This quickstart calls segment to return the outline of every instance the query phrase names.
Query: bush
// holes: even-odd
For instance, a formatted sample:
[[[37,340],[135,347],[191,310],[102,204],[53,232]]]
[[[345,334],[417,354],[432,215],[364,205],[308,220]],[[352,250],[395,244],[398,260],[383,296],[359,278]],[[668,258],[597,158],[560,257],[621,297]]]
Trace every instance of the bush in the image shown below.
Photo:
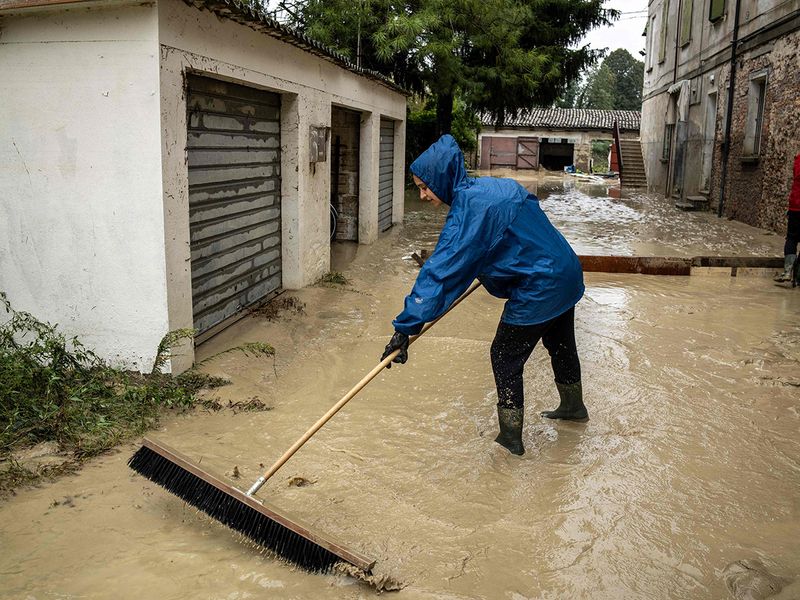
[[[166,335],[159,346],[153,370],[149,375],[113,369],[74,337],[68,340],[55,326],[40,321],[28,313],[14,310],[4,293],[0,292],[0,304],[9,318],[0,326],[0,458],[8,458],[13,450],[45,442],[53,442],[77,459],[95,455],[112,447],[124,439],[138,435],[156,426],[163,408],[185,409],[194,405],[199,389],[218,387],[229,382],[197,371],[196,366],[176,378],[160,372],[174,346],[195,334],[191,329],[179,330]],[[240,350],[250,355],[262,356],[275,354],[273,347],[262,343],[252,343],[225,351]]]
[[[416,158],[436,140],[436,105],[435,98],[431,97],[426,102],[410,100],[407,118],[406,155],[406,164],[410,165]],[[479,125],[479,121],[476,115],[470,111],[461,99],[457,98],[454,102],[452,134],[458,143],[468,161],[477,148],[477,132]]]

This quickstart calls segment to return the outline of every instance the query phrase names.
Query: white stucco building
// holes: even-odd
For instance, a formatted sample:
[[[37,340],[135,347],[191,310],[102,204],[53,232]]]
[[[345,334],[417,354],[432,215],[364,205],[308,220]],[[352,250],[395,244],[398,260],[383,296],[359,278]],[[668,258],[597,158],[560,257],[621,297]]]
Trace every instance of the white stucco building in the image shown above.
[[[245,307],[285,289],[297,289],[318,280],[330,267],[330,202],[349,192],[344,220],[350,233],[335,236],[371,244],[389,225],[402,221],[406,95],[381,75],[358,69],[343,57],[229,0],[2,0],[0,6],[0,286],[15,307],[55,324],[119,366],[149,370],[160,340],[168,331],[195,326],[203,340],[236,318]],[[194,361],[192,348],[173,360],[172,372],[186,369]]]

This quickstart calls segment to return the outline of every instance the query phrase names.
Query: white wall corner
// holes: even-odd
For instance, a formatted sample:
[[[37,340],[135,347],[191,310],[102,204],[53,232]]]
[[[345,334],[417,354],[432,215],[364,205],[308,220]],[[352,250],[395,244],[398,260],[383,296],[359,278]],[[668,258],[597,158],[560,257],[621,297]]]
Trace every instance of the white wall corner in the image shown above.
[[[402,223],[404,216],[404,199],[406,170],[405,159],[405,146],[406,124],[405,120],[395,121],[394,136],[394,154],[393,177],[393,223]]]

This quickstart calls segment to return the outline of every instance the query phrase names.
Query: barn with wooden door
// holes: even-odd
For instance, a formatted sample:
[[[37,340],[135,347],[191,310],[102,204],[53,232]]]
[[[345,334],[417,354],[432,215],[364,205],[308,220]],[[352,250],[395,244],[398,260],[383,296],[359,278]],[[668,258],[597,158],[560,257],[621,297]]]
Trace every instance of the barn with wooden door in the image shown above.
[[[99,1],[95,0],[6,0],[0,7],[1,112],[0,171],[0,286],[15,307],[59,325],[115,364],[142,370],[151,369],[159,341],[168,331],[195,327],[200,343],[243,315],[248,308],[283,290],[311,285],[330,268],[332,190],[338,186],[332,160],[332,134],[336,111],[345,111],[353,124],[349,158],[352,225],[349,238],[366,245],[403,217],[403,170],[406,94],[382,75],[357,68],[342,56],[232,0]],[[169,367],[180,372],[193,362],[193,348],[188,348]]]
[[[482,117],[482,128],[479,137],[479,168],[485,170],[504,168],[527,170],[547,169],[561,171],[566,166],[574,165],[578,170],[589,172],[593,141],[611,141],[614,121],[619,124],[621,138],[635,140],[639,139],[640,113],[635,111],[580,109],[532,109],[518,113],[514,118],[509,119],[499,128],[488,114]]]

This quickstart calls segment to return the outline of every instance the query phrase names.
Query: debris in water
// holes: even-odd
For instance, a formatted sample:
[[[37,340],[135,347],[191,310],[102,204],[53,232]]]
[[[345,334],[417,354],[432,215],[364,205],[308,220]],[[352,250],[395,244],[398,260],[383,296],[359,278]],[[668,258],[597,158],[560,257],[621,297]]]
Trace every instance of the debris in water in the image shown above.
[[[282,313],[301,314],[305,314],[305,303],[301,302],[297,297],[281,295],[264,304],[261,305],[251,310],[251,315],[255,317],[262,317],[269,321],[277,321]]]
[[[352,577],[360,581],[362,581],[372,586],[379,592],[386,591],[400,591],[409,584],[400,581],[388,574],[369,574],[349,563],[340,562],[335,564],[333,568],[335,572]]]
[[[347,285],[349,282],[345,276],[341,273],[337,271],[331,271],[322,276],[322,277],[319,281],[320,284]]]
[[[288,486],[302,487],[313,484],[317,482],[317,480],[310,480],[302,476],[292,476],[288,481]]]
[[[762,600],[778,594],[790,581],[771,574],[763,563],[756,559],[744,559],[728,564],[723,571],[723,578],[728,589],[736,600]]]
[[[228,405],[235,415],[241,412],[264,411],[268,411],[273,409],[273,407],[266,405],[258,396],[254,396],[245,400],[233,402],[229,400]]]

